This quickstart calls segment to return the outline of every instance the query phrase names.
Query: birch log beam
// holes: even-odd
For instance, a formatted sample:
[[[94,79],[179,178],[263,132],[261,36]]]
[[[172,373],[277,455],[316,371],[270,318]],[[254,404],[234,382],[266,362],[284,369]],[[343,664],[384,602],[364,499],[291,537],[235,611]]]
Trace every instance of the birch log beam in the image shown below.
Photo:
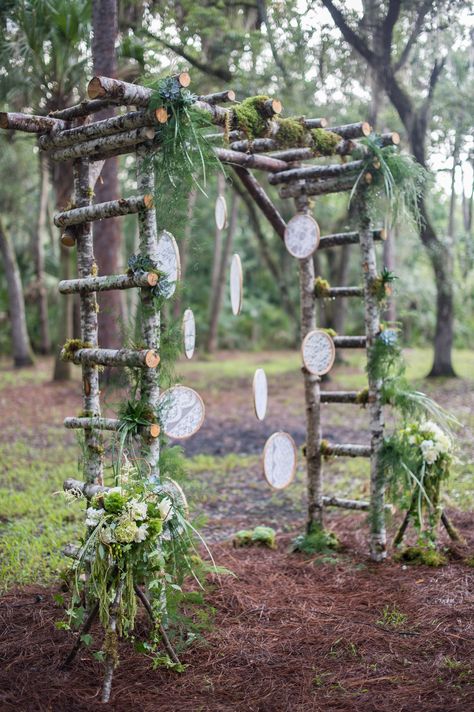
[[[287,169],[279,172],[275,173],[269,177],[269,184],[276,185],[282,183],[288,183],[297,180],[304,180],[312,178],[317,179],[338,178],[353,173],[360,172],[364,166],[364,161],[359,160],[343,164],[337,164],[308,166],[300,168]]]
[[[158,366],[160,359],[158,354],[152,349],[144,349],[138,350],[124,349],[81,348],[70,354],[64,348],[61,352],[61,358],[64,360],[71,360],[73,363],[94,366],[98,365],[109,366],[117,366],[134,367],[154,369]]]
[[[361,392],[357,391],[321,391],[320,397],[321,403],[357,403],[361,404],[365,403],[367,399],[364,400]]]
[[[322,497],[324,506],[331,507],[336,507],[360,511],[366,511],[370,509],[370,502],[362,500],[355,500],[326,495]],[[392,507],[389,503],[384,507],[388,511],[392,511]]]
[[[268,196],[253,175],[251,175],[247,169],[235,166],[233,168],[242,183],[262,212],[280,237],[284,239],[286,224]]]
[[[369,458],[371,457],[372,449],[370,445],[348,444],[335,444],[324,441],[321,444],[321,453],[326,457],[334,456],[351,457],[364,457]]]
[[[56,131],[64,130],[68,128],[69,124],[64,121],[46,116],[40,116],[11,112],[0,112],[0,128],[40,134]]]
[[[158,125],[154,111],[142,111],[130,112],[126,114],[105,119],[100,121],[79,126],[61,131],[54,134],[40,136],[39,141],[40,147],[44,150],[49,150],[53,148],[62,148],[91,140],[145,127],[150,127]]]
[[[321,293],[315,292],[315,298],[320,299],[332,298],[351,297],[364,297],[364,292],[363,288],[359,287],[332,287]]]
[[[352,244],[359,244],[360,238],[358,231],[353,231],[354,232],[336,233],[327,235],[320,238],[318,250]],[[372,230],[372,237],[374,241],[384,241],[386,238],[386,232],[384,228],[380,229]]]
[[[90,99],[105,99],[112,100],[121,105],[133,105],[141,107],[147,107],[153,93],[153,89],[115,79],[102,76],[95,76],[90,81],[87,88],[87,92]],[[190,82],[190,75],[186,72],[182,72],[173,77],[176,81],[177,85],[185,88],[189,86]]]
[[[85,158],[96,159],[104,154],[114,155],[125,147],[131,146],[151,140],[155,137],[155,129],[149,125],[141,128],[106,136],[103,137],[74,144],[65,148],[57,149],[53,150],[50,154],[51,159],[55,161],[61,161],[72,160],[78,158]]]
[[[372,133],[372,128],[368,122],[359,122],[357,123],[349,124],[333,127],[328,127],[327,130],[337,134],[341,136],[345,139],[351,139],[368,137]]]
[[[311,196],[350,191],[354,186],[357,176],[344,177],[322,181],[302,181],[282,186],[279,191],[280,198],[295,198],[304,195]]]
[[[230,149],[246,153],[254,153],[275,152],[272,157],[287,161],[297,161],[314,159],[318,155],[314,147],[312,139],[310,134],[308,134],[306,147],[299,147],[283,149],[277,138],[277,132],[275,138],[259,138],[252,141],[244,140],[233,141],[230,145]],[[336,145],[333,150],[333,155],[348,155],[353,152],[357,144],[350,140],[341,139],[341,142]]]
[[[66,227],[114,217],[137,213],[141,210],[151,210],[153,207],[153,195],[149,194],[139,196],[135,196],[96,204],[70,210],[55,214],[54,219],[54,224],[59,227]]]
[[[231,103],[235,101],[236,97],[234,90],[225,90],[225,91],[213,93],[205,95],[198,96],[198,100],[207,103],[211,105],[222,103]]]
[[[283,161],[271,157],[248,154],[246,154],[236,151],[220,148],[214,149],[216,155],[221,162],[233,165],[238,165],[270,172],[280,171],[281,172],[288,168],[287,164]]]
[[[298,162],[306,160],[312,160],[315,158],[319,157],[314,148],[310,147],[304,148],[292,148],[283,150],[273,151],[271,154],[272,158],[276,158],[288,162]],[[351,154],[355,149],[357,145],[355,142],[348,140],[341,140],[341,142],[335,146],[332,155],[346,156]]]
[[[80,279],[67,280],[63,280],[58,284],[58,289],[61,294],[70,294],[84,292],[95,292],[113,290],[120,290],[132,288],[144,288],[156,286],[159,278],[157,274],[152,272],[140,272],[133,274],[125,274],[95,277],[88,277]]]
[[[87,429],[94,428],[98,430],[113,431],[119,431],[122,422],[118,419],[90,417],[69,417],[64,419],[64,426],[68,429]],[[150,425],[140,427],[140,431],[146,434],[152,438],[156,438],[160,435],[161,429],[159,423],[150,423]]]
[[[338,348],[366,348],[367,336],[334,336],[333,339],[334,345]]]
[[[371,437],[370,494],[371,507],[370,512],[370,553],[373,560],[379,562],[386,558],[386,532],[384,502],[385,484],[384,473],[381,463],[381,454],[384,438],[384,420],[382,396],[382,380],[371,375],[372,369],[368,368],[368,384],[372,397],[369,403],[369,409]],[[374,245],[367,202],[366,190],[361,190],[358,195],[355,207],[359,225],[361,256],[361,267],[364,277],[365,300],[364,298],[367,359],[370,364],[371,351],[380,331],[380,315],[379,304],[374,293],[374,284],[378,278]]]
[[[48,116],[52,118],[61,119],[66,121],[70,121],[74,119],[86,117],[87,116],[101,111],[112,106],[116,106],[116,102],[108,100],[95,100],[91,101],[84,101],[67,108],[55,111],[49,112]]]

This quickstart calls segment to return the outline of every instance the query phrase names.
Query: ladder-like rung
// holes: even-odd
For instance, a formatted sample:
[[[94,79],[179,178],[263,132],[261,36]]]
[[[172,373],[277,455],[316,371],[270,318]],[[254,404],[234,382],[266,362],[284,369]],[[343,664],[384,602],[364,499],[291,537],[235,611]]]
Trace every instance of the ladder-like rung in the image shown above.
[[[124,148],[130,150],[134,150],[134,147],[146,141],[151,141],[155,136],[155,127],[144,127],[122,132],[107,136],[86,141],[62,148],[55,149],[49,153],[51,159],[58,162],[63,161],[88,158],[90,160],[97,160],[98,156],[105,153],[114,154],[117,152],[122,152]]]
[[[365,457],[370,458],[372,450],[371,446],[352,444],[334,444],[323,441],[321,444],[321,454],[325,456],[359,457]]]
[[[320,239],[318,250],[330,248],[338,246],[354,244],[358,244],[360,241],[359,233],[355,230],[354,232],[336,233],[323,236]],[[375,241],[382,241],[386,239],[386,232],[383,228],[372,231],[372,236]]]
[[[121,422],[119,419],[105,418],[95,416],[89,417],[67,417],[64,421],[64,426],[69,429],[94,429],[112,431],[116,431],[120,429]],[[160,433],[160,427],[158,423],[150,423],[150,426],[143,426],[142,430],[148,430],[150,437],[157,438]]]
[[[99,365],[108,366],[141,367],[156,368],[160,362],[160,358],[156,351],[149,349],[136,350],[128,349],[79,348],[71,353],[64,349],[60,352],[63,360],[70,360],[74,363],[80,365]]]
[[[144,195],[119,199],[73,209],[55,214],[54,219],[55,226],[64,227],[110,218],[117,217],[139,212],[141,210],[150,210],[153,206],[153,195]]]
[[[366,336],[334,336],[333,339],[334,345],[338,348],[365,348],[366,344],[367,338]]]
[[[320,396],[320,403],[351,403],[364,404],[368,402],[368,391],[321,391]]]
[[[364,289],[361,287],[332,287],[319,294],[315,291],[315,298],[320,299],[330,298],[351,297],[364,297]]]
[[[125,274],[96,277],[88,277],[80,279],[63,280],[59,283],[58,287],[60,294],[67,294],[83,292],[97,292],[102,291],[127,289],[137,287],[137,288],[152,287],[156,285],[159,277],[156,273],[150,272],[140,272],[133,274]]]
[[[322,498],[324,507],[338,507],[342,508],[362,511],[366,511],[370,509],[370,502],[363,500],[356,500],[341,498],[334,496],[324,495]],[[385,504],[384,507],[386,511],[392,511],[394,507],[390,504]]]
[[[99,494],[109,491],[110,488],[104,486],[86,482],[72,478],[63,481],[63,487],[64,491],[74,492],[83,495],[89,499]]]

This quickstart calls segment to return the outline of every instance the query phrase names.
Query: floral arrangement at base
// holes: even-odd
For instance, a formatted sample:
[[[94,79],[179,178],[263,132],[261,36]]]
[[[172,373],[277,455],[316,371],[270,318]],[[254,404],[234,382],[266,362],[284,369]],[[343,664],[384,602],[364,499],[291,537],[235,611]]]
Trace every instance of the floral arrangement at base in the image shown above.
[[[418,533],[418,542],[420,546],[433,549],[437,546],[438,529],[442,511],[441,500],[441,484],[449,478],[450,468],[455,458],[453,439],[436,422],[429,420],[422,420],[418,422],[412,422],[385,439],[382,457],[382,465],[386,474],[389,499],[406,510],[408,516],[412,521]]]

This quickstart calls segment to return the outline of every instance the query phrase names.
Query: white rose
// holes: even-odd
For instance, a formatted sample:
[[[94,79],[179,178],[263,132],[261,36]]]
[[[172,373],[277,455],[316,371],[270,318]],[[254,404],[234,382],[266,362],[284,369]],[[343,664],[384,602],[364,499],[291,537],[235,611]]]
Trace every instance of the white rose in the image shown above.
[[[171,500],[167,497],[165,497],[159,502],[158,506],[162,519],[165,520],[170,516],[172,516],[172,504]]]
[[[131,517],[136,520],[142,520],[146,519],[147,515],[147,506],[146,502],[141,502],[133,498],[128,504],[128,509]]]
[[[139,543],[143,541],[147,538],[148,532],[148,525],[146,524],[141,524],[137,529],[134,539],[135,542]]]
[[[105,509],[96,509],[90,506],[86,511],[86,518],[85,522],[86,526],[91,527],[96,527],[102,517],[105,513]]]

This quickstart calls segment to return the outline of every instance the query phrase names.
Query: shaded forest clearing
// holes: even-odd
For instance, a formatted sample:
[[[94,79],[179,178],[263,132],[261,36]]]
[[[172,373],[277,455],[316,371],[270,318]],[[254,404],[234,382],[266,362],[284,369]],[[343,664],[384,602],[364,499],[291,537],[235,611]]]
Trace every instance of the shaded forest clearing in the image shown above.
[[[367,561],[365,514],[327,513],[328,525],[340,534],[344,551],[308,557],[287,553],[292,534],[301,531],[304,518],[304,483],[301,458],[296,482],[283,492],[273,493],[262,479],[260,453],[267,436],[275,429],[287,429],[301,446],[304,435],[304,415],[298,354],[286,352],[269,354],[220,354],[217,360],[178,364],[184,382],[203,392],[208,413],[202,431],[185,443],[190,478],[183,484],[192,506],[208,518],[202,529],[218,564],[228,567],[237,578],[225,577],[209,592],[209,602],[215,609],[215,618],[202,638],[181,655],[188,667],[183,674],[151,669],[149,659],[133,652],[132,646],[122,645],[111,705],[117,710],[170,710],[169,701],[182,710],[277,712],[281,710],[467,710],[474,699],[472,664],[474,629],[472,614],[474,573],[462,560],[465,551],[452,551],[450,565],[441,569],[411,568],[392,562],[377,566]],[[97,705],[101,664],[82,652],[70,673],[58,673],[55,666],[69,649],[71,637],[53,626],[63,613],[53,596],[59,587],[45,588],[64,564],[61,546],[76,539],[82,530],[83,513],[78,506],[68,506],[60,495],[63,478],[76,476],[77,441],[62,426],[62,418],[81,406],[77,383],[51,384],[51,360],[44,359],[34,368],[16,372],[4,366],[0,370],[0,443],[2,460],[0,526],[1,578],[8,586],[0,608],[4,632],[1,645],[2,677],[1,710],[91,710]],[[470,543],[468,553],[473,556],[474,528],[468,509],[472,509],[473,409],[472,383],[466,379],[474,372],[473,354],[467,351],[455,353],[455,366],[463,378],[455,381],[424,382],[422,386],[466,426],[458,435],[464,456],[446,490],[448,512]],[[367,497],[368,479],[366,462],[334,460],[325,462],[326,492],[351,497]],[[327,412],[328,436],[363,443],[367,431],[366,412],[361,407],[339,405]],[[263,524],[277,529],[277,551],[233,549],[228,541],[237,530]],[[346,364],[336,366],[324,388],[361,387],[364,379],[361,356],[349,353]],[[250,382],[256,366],[264,366],[269,379],[269,413],[264,423],[255,423]],[[410,378],[419,378],[429,367],[428,351],[407,351]],[[120,398],[116,391],[103,389],[104,402],[110,411]],[[389,527],[394,532],[399,516]]]

